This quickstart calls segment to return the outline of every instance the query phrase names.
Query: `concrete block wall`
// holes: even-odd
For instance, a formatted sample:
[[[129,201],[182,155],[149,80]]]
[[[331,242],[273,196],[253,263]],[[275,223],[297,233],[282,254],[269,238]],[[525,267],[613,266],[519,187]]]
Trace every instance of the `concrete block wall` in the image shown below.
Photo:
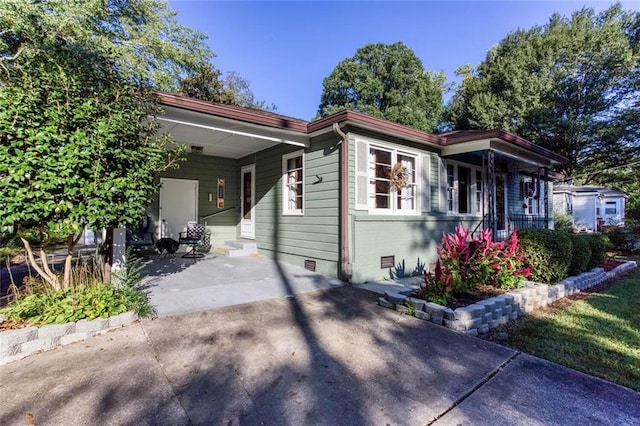
[[[30,327],[0,332],[0,366],[26,357],[37,352],[49,350],[59,346],[82,341],[86,339],[132,323],[139,318],[135,312],[126,312],[121,314],[107,318],[98,318],[90,321],[82,320],[72,323],[47,325],[40,327]]]
[[[453,310],[440,305],[411,297],[413,290],[398,292],[387,291],[384,296],[379,298],[378,304],[384,307],[393,308],[402,313],[406,313],[409,305],[413,307],[416,317],[428,321],[441,325],[456,331],[473,335],[484,334],[490,330],[517,318],[523,314],[528,313],[554,302],[559,299],[590,288],[607,281],[626,271],[637,267],[636,261],[628,261],[609,272],[605,272],[602,268],[596,268],[577,276],[569,277],[554,285],[549,285],[526,281],[524,287]]]

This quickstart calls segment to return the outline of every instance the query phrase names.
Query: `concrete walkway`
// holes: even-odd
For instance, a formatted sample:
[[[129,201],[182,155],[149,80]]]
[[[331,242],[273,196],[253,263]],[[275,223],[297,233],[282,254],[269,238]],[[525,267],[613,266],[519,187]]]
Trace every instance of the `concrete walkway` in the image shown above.
[[[0,425],[31,424],[64,425],[74,424],[199,425],[221,424],[348,425],[495,424],[640,424],[640,394],[489,342],[455,332],[375,305],[376,294],[348,286],[281,298],[141,322],[95,338],[0,366]],[[288,289],[295,285],[284,276],[282,284]]]

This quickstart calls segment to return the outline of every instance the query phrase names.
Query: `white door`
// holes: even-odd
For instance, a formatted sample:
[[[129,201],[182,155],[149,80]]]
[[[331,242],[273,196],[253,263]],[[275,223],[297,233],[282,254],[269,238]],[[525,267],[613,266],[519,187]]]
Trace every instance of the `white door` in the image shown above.
[[[250,165],[241,168],[241,225],[241,237],[251,239],[255,239],[255,165]]]
[[[186,229],[187,221],[197,221],[197,205],[198,181],[192,180],[161,178],[160,201],[160,210],[159,215],[160,221],[160,225],[158,229],[158,238],[167,237],[177,240],[179,239],[179,233]]]

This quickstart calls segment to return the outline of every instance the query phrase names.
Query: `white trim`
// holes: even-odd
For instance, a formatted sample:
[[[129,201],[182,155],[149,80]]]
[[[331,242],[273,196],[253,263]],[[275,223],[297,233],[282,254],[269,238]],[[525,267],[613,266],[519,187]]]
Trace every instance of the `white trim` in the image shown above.
[[[286,154],[282,156],[282,214],[290,216],[304,216],[304,211],[306,190],[305,163],[305,155],[304,150],[299,150],[294,152]],[[302,209],[288,209],[289,203],[289,199],[288,194],[289,194],[287,174],[288,170],[287,163],[288,159],[301,157],[302,187]]]
[[[240,197],[240,214],[241,212],[240,221],[240,233],[242,238],[255,239],[256,210],[255,201],[255,164],[252,164],[241,167],[241,171],[240,182],[241,186]],[[251,197],[250,201],[251,207],[251,219],[244,219],[244,180],[244,175],[247,171],[251,171]]]
[[[244,132],[227,129],[219,127],[205,125],[162,117],[157,117],[158,120],[160,120],[177,124],[207,129],[214,131],[249,137],[259,139],[282,143],[291,145],[304,147],[308,147],[310,143],[304,143],[280,138],[265,136],[253,133]]]
[[[443,210],[446,214],[451,216],[476,217],[482,215],[482,209],[478,210],[476,204],[476,192],[477,185],[476,172],[480,171],[483,179],[482,167],[454,160],[444,160],[442,166],[441,174],[445,181],[440,183],[444,188]],[[469,182],[467,186],[467,204],[470,212],[465,213],[459,213],[459,167],[463,167],[469,170]],[[448,201],[449,188],[448,179],[449,175],[448,170],[449,165],[453,166],[453,186],[451,189],[453,193],[452,198],[452,210],[449,210]]]
[[[368,209],[369,214],[400,215],[419,215],[422,211],[422,181],[419,174],[422,169],[421,164],[421,153],[418,151],[407,149],[403,146],[376,141],[366,141],[367,147],[366,151],[367,155],[367,187]],[[371,187],[376,178],[373,170],[371,166],[371,149],[376,149],[386,151],[391,154],[391,165],[395,164],[399,155],[410,157],[414,160],[414,179],[415,191],[413,197],[414,208],[412,210],[404,209],[399,209],[396,207],[397,191],[390,187],[389,198],[390,208],[377,208],[373,205],[375,197],[372,196]]]

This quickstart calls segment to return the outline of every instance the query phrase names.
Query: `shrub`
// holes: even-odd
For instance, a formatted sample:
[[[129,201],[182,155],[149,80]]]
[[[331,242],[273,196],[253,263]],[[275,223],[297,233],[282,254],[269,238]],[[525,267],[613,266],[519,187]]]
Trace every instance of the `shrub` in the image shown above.
[[[610,242],[608,236],[600,233],[601,234],[585,234],[584,236],[589,243],[591,250],[591,254],[588,265],[588,269],[590,269],[601,266],[604,262],[606,258],[608,250],[612,247]]]
[[[419,298],[445,306],[451,297],[453,290],[453,279],[451,271],[442,268],[441,259],[437,259],[434,272],[424,270],[424,282],[421,284],[419,289],[415,291],[414,295]]]
[[[140,261],[127,256],[127,270],[118,277],[119,285],[115,286],[109,283],[103,283],[100,265],[84,262],[80,262],[73,268],[72,285],[64,289],[57,291],[40,280],[29,278],[21,289],[13,289],[16,297],[2,312],[10,323],[40,325],[73,322],[82,319],[90,320],[100,317],[104,318],[132,310],[142,317],[153,315],[153,309],[149,302],[147,293],[136,288],[140,278]]]
[[[574,233],[574,228],[573,219],[570,213],[566,212],[562,213],[554,212],[553,216],[554,222],[554,230],[559,231],[570,233]]]
[[[547,229],[520,229],[520,243],[524,256],[523,260],[525,265],[529,267],[531,271],[531,279],[535,281],[551,284],[559,281],[567,277],[568,270],[571,263],[572,251],[572,242],[570,234]]]
[[[610,241],[614,251],[624,254],[629,254],[634,252],[637,236],[634,235],[631,228],[615,226],[604,226],[604,231]]]
[[[572,251],[571,262],[568,271],[568,275],[577,275],[583,272],[587,271],[591,257],[591,246],[586,234],[570,234],[572,242]]]

